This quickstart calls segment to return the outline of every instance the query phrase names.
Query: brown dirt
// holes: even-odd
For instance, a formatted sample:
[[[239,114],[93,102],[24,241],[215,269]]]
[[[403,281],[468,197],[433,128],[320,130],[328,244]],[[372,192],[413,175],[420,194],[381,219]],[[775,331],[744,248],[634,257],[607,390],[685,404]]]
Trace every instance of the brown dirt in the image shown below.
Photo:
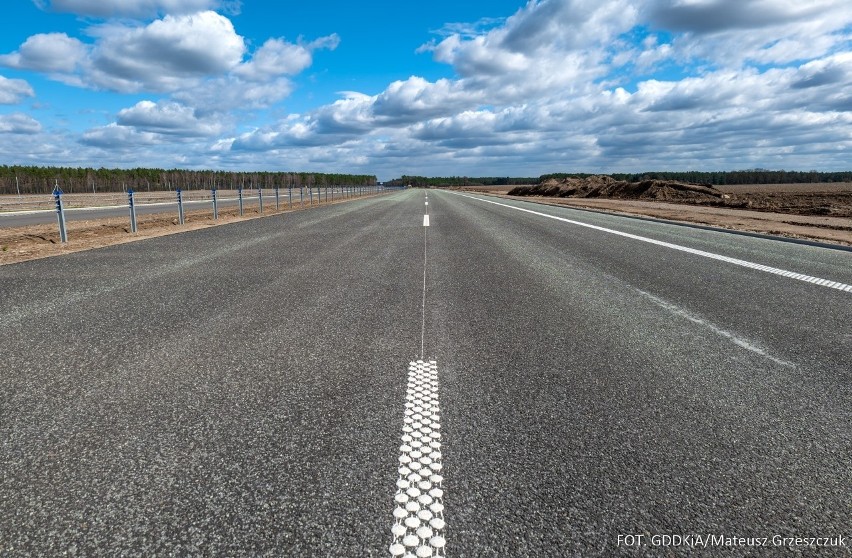
[[[536,186],[520,186],[510,190],[507,195],[594,199],[617,199],[662,201],[684,204],[806,215],[820,215],[852,219],[852,188],[845,190],[840,188],[824,191],[818,187],[806,190],[799,185],[798,189],[737,188],[727,192],[709,185],[693,184],[675,181],[647,180],[634,183],[616,180],[608,176],[594,176],[586,178],[568,178],[560,180],[548,180]]]
[[[199,209],[185,212],[185,225],[179,225],[176,213],[173,209],[169,213],[138,215],[138,234],[130,234],[129,217],[122,217],[67,221],[68,243],[60,244],[58,228],[56,223],[21,227],[0,228],[0,265],[65,254],[193,230],[230,223],[303,210],[294,202],[292,210],[270,211],[266,202],[263,215],[258,214],[257,207],[247,207],[242,218],[237,207],[220,209],[218,221],[213,221],[211,209]],[[336,200],[328,203],[344,203],[349,200]],[[310,209],[310,204],[303,209]]]
[[[608,176],[594,176],[585,179],[571,178],[560,180],[549,180],[534,186],[479,188],[468,190],[519,199],[532,199],[541,203],[578,207],[708,225],[795,238],[809,239],[852,246],[852,183],[711,186],[669,181],[650,180],[636,183],[618,181]]]
[[[773,212],[701,206],[662,202],[635,200],[590,199],[503,196],[542,203],[592,209],[621,214],[643,216],[719,227],[786,237],[813,240],[843,245],[852,246],[852,220],[845,218],[805,215],[796,215]]]
[[[741,193],[745,194],[754,193],[822,193],[845,192],[852,192],[852,183],[846,182],[838,183],[814,183],[792,184],[756,184],[734,185],[717,185],[715,188],[725,193]]]

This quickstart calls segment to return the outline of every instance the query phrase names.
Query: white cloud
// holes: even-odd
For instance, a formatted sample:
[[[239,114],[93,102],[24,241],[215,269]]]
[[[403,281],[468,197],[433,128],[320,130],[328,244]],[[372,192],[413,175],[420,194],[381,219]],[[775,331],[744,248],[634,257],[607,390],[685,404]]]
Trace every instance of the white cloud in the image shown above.
[[[0,55],[0,64],[13,68],[26,69],[49,73],[62,73],[71,74],[83,62],[87,54],[87,48],[82,42],[63,33],[50,33],[46,34],[37,34],[30,37],[23,43],[17,52],[5,55]]]
[[[137,147],[155,145],[162,142],[155,133],[147,132],[140,132],[131,127],[121,126],[114,123],[109,125],[93,129],[88,131],[83,134],[80,141],[86,145],[105,148],[118,151],[133,149]]]
[[[286,78],[279,78],[273,81],[261,82],[247,82],[237,77],[232,75],[225,77],[207,80],[191,88],[185,88],[176,92],[172,96],[175,100],[205,112],[225,112],[240,109],[256,109],[269,107],[281,101],[289,96],[293,90],[293,84]]]
[[[333,34],[310,41],[291,43],[279,38],[268,39],[245,61],[247,51],[245,41],[235,30],[230,19],[211,11],[167,16],[144,25],[114,21],[90,27],[87,31],[95,40],[89,45],[64,34],[41,34],[30,37],[17,52],[0,56],[0,64],[47,73],[50,77],[75,86],[126,93],[171,93],[174,100],[203,112],[220,112],[243,109],[267,108],[289,96],[295,86],[286,76],[293,76],[309,67],[317,50],[337,48],[340,38]]]
[[[734,29],[758,29],[825,17],[827,12],[849,6],[844,0],[811,0],[807,2],[795,2],[787,0],[751,0],[747,2],[740,0],[663,0],[651,3],[650,18],[653,23],[670,30],[697,33],[714,33]]]
[[[252,59],[235,69],[234,73],[243,78],[253,81],[266,81],[272,78],[285,75],[296,75],[311,65],[313,61],[312,54],[314,50],[321,49],[333,50],[338,46],[340,39],[335,33],[306,44],[296,44],[287,42],[282,39],[269,39],[253,54]]]
[[[116,123],[120,126],[126,126],[133,127],[138,131],[186,137],[205,136],[217,135],[223,131],[225,124],[220,117],[206,118],[199,118],[194,109],[175,102],[163,102],[141,101],[134,106],[120,111]]]
[[[15,113],[6,115],[0,115],[0,133],[7,134],[37,134],[43,129],[40,123],[28,115],[21,113]]]
[[[100,17],[145,17],[168,13],[172,14],[191,13],[206,10],[221,8],[231,14],[239,11],[240,2],[231,0],[87,0],[33,0],[40,8],[57,12],[73,13],[80,15]]]
[[[244,39],[237,34],[230,20],[212,11],[186,15],[168,16],[143,27],[133,27],[117,24],[104,25],[95,29],[98,39],[90,61],[90,78],[95,85],[109,89],[126,92],[147,91],[173,91],[186,86],[186,81],[225,74],[240,63],[245,52]]]
[[[0,104],[19,104],[24,97],[34,97],[34,92],[31,86],[25,80],[15,79],[9,79],[0,75]]]
[[[241,63],[246,49],[243,38],[237,34],[230,20],[212,11],[173,16],[169,15],[145,25],[135,25],[124,23],[108,23],[89,28],[88,32],[96,38],[94,44],[86,44],[63,33],[37,34],[28,38],[15,53],[0,56],[0,64],[15,68],[32,70],[45,73],[56,79],[75,85],[127,93],[145,91],[163,92],[176,90],[207,77],[225,75]]]
[[[852,13],[846,0],[815,0],[811,2],[792,2],[788,0],[756,0],[748,3],[735,0],[659,0],[648,4],[648,18],[651,26],[680,34],[673,44],[673,55],[684,62],[704,61],[721,66],[740,67],[749,63],[768,64],[783,64],[811,59],[831,54],[834,49],[847,47],[851,37],[849,27],[852,23]]]
[[[431,45],[436,60],[452,65],[461,77],[470,79],[483,88],[497,86],[507,83],[530,81],[542,88],[561,85],[583,77],[588,78],[603,71],[600,65],[605,47],[619,34],[629,29],[635,24],[638,13],[632,3],[625,0],[602,2],[595,0],[533,0],[505,21],[504,25],[477,36],[451,35],[436,45]],[[514,87],[519,96],[532,87]]]

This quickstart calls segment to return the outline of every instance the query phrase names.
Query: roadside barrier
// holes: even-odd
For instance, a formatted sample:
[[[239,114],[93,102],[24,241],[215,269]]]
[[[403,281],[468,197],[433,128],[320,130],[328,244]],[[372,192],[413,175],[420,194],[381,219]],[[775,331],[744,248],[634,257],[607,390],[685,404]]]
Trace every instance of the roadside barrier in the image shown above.
[[[326,187],[307,185],[308,206],[327,204],[330,201],[351,199],[378,194],[392,190],[381,186],[330,186]],[[153,205],[164,205],[163,197],[153,198],[156,202],[140,203],[138,192],[128,188],[126,195],[126,201],[130,224],[129,233],[137,234],[139,229],[138,216],[138,208]],[[52,194],[54,210],[56,214],[61,243],[68,243],[68,233],[66,221],[66,205],[63,198],[64,194],[57,184]],[[185,224],[187,219],[185,202],[198,203],[206,197],[198,195],[199,190],[189,191],[188,201],[184,197],[187,192],[180,189],[175,189],[179,225]],[[214,187],[209,190],[212,204],[212,219],[218,220],[221,199],[235,200],[233,198],[220,198],[220,192]],[[240,217],[245,215],[245,199],[242,186],[236,189]],[[261,215],[264,211],[264,189],[258,186],[257,193],[258,204],[257,210]],[[275,211],[281,211],[280,187],[276,186],[273,190],[275,198]],[[287,186],[287,208],[293,209],[293,184]],[[305,208],[305,186],[299,185],[299,206]],[[73,207],[75,211],[83,208]],[[89,206],[94,209],[99,206]]]
[[[132,189],[128,191],[128,199],[130,218],[131,232],[135,234],[138,232],[136,212],[134,197],[134,192]]]
[[[62,199],[62,192],[57,185],[53,192],[56,208],[61,243],[67,243],[67,234],[64,210]]]

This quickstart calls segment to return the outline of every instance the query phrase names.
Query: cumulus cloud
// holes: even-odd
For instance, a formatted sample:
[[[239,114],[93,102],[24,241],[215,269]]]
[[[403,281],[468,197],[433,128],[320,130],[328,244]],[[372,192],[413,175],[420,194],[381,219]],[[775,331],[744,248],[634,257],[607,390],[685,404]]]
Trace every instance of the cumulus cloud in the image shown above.
[[[0,75],[0,104],[17,104],[25,97],[34,97],[34,92],[31,86],[25,80],[15,79],[9,79]]]
[[[0,55],[0,64],[13,68],[33,70],[48,73],[72,73],[85,59],[87,55],[87,48],[82,42],[63,33],[49,33],[47,34],[37,34],[30,37],[22,44],[18,51],[5,55]]]
[[[161,142],[156,134],[149,132],[140,132],[133,128],[113,123],[109,125],[89,130],[83,134],[80,140],[83,144],[96,147],[121,150],[127,150],[142,146],[148,146],[155,145]]]
[[[604,46],[635,24],[638,14],[636,7],[627,0],[611,0],[605,3],[594,0],[531,0],[528,4],[506,20],[505,24],[473,37],[456,33],[429,47],[437,61],[451,64],[459,75],[484,86],[499,85],[509,74],[519,81],[530,81],[541,87],[557,86],[584,77],[589,78],[603,70],[599,65]],[[577,63],[582,53],[584,64]]]
[[[42,129],[41,124],[30,116],[22,113],[14,113],[6,115],[0,115],[0,133],[13,134],[38,134]]]
[[[244,39],[237,34],[230,20],[212,11],[187,15],[168,16],[143,27],[131,27],[115,24],[101,26],[95,31],[99,39],[90,60],[91,68],[90,77],[96,85],[109,89],[126,92],[147,91],[172,91],[185,86],[186,81],[210,76],[223,75],[240,63],[245,52]]]
[[[827,10],[845,3],[832,0],[814,0],[807,2],[793,2],[773,0],[753,0],[746,2],[739,0],[664,0],[653,4],[649,14],[652,23],[674,31],[684,31],[698,33],[711,33],[733,29],[751,29],[762,28],[809,19],[823,15]]]
[[[222,132],[224,123],[218,118],[200,118],[192,108],[175,102],[163,102],[141,101],[134,106],[120,111],[116,123],[120,126],[130,126],[139,131],[187,137],[216,135]]]
[[[280,78],[267,82],[253,81],[246,81],[235,76],[231,75],[225,77],[206,80],[195,86],[182,89],[172,94],[173,98],[182,103],[195,107],[198,111],[207,112],[224,112],[240,109],[256,109],[267,108],[287,98],[293,92],[293,85],[288,78]]]
[[[171,14],[190,13],[213,9],[222,9],[230,14],[239,12],[240,2],[237,0],[34,0],[37,6],[46,10],[105,18],[110,17],[147,17],[167,13]]]
[[[250,61],[243,64],[234,71],[235,75],[253,81],[266,81],[273,77],[298,74],[313,63],[312,53],[318,49],[334,50],[339,44],[340,40],[336,33],[308,43],[290,43],[277,38],[267,40],[253,55]]]
[[[86,32],[95,40],[89,44],[61,33],[32,35],[16,52],[0,56],[0,65],[43,72],[52,78],[77,86],[126,93],[146,92],[171,94],[174,101],[206,113],[269,107],[289,96],[295,87],[289,78],[303,71],[313,63],[314,52],[324,49],[334,50],[340,42],[339,36],[333,34],[310,41],[289,42],[282,38],[270,38],[251,53],[229,19],[211,10],[188,14],[168,15],[146,24],[113,21],[89,27]],[[183,8],[191,7],[189,3],[182,3]],[[168,7],[161,1],[157,6]]]
[[[374,95],[351,95],[313,111],[297,121],[286,121],[275,127],[258,130],[237,140],[234,147],[264,148],[285,144],[311,145],[325,141],[348,141],[377,127],[403,127],[438,118],[446,118],[467,111],[474,111],[483,105],[509,105],[566,88],[570,90],[602,74],[606,46],[613,37],[632,26],[638,12],[624,0],[601,3],[596,0],[533,0],[498,27],[471,36],[472,27],[450,34],[439,43],[424,45],[421,51],[432,51],[436,60],[452,65],[460,78],[429,81],[417,75],[393,82],[383,91]]]
[[[812,2],[791,2],[784,0],[758,0],[751,2],[740,2],[732,0],[660,0],[650,3],[648,10],[648,22],[653,27],[679,33],[673,44],[673,56],[685,61],[705,61],[716,65],[741,66],[749,63],[770,64],[783,64],[811,59],[826,55],[848,43],[850,38],[849,27],[852,23],[852,11],[845,0],[816,0]]]

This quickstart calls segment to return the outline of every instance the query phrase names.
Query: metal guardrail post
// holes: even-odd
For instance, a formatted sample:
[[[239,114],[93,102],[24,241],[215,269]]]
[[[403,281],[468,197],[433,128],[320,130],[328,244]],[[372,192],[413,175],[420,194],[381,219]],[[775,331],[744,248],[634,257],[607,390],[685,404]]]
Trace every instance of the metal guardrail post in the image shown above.
[[[218,206],[217,191],[214,187],[211,190],[211,197],[213,205],[213,219],[218,221]]]
[[[288,185],[288,206],[291,210],[292,208],[292,185]]]
[[[304,190],[304,186],[300,184],[300,206],[302,206],[303,208],[304,202],[303,204]]]
[[[243,192],[242,187],[238,187],[239,210],[239,214],[241,217],[245,214],[244,213]]]
[[[259,213],[262,214],[263,212],[263,200],[262,189],[259,185],[258,189],[259,209]]]
[[[276,185],[274,188],[275,197],[276,211],[280,211],[279,191],[279,186]]]
[[[61,197],[63,193],[57,185],[53,192],[58,222],[60,237],[60,241],[63,243],[67,243],[67,234],[63,203]]]
[[[178,206],[178,210],[179,224],[182,225],[185,223],[184,207],[183,206],[182,190],[178,188],[176,190]]]
[[[128,192],[128,201],[129,207],[130,223],[131,233],[136,234],[138,231],[136,210],[134,196],[135,193],[131,188]]]

